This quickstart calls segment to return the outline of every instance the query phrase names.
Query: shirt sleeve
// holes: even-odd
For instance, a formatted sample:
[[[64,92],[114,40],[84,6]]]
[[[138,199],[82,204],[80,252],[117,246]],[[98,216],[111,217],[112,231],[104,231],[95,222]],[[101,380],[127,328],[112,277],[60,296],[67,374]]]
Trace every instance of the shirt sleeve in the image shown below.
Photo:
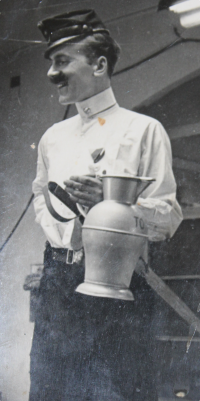
[[[176,199],[176,184],[172,169],[172,158],[170,141],[162,125],[154,119],[149,125],[143,137],[141,147],[141,156],[138,174],[140,176],[145,176],[154,178],[155,180],[141,195],[138,199],[137,206],[138,209],[142,214],[146,221],[148,228],[149,239],[152,241],[160,241],[172,237],[182,220],[183,219],[181,209]]]
[[[64,223],[59,223],[48,211],[43,193],[43,187],[48,184],[49,178],[48,169],[49,169],[47,153],[48,146],[48,133],[51,128],[43,135],[40,141],[38,147],[37,171],[35,180],[33,182],[32,187],[34,195],[34,206],[36,217],[36,222],[40,224],[42,228],[47,239],[53,247],[63,248],[63,246],[69,247],[70,243],[71,235],[74,225],[74,220]]]
[[[40,224],[43,216],[46,211],[46,206],[42,188],[48,183],[48,179],[47,166],[45,161],[44,148],[44,137],[42,137],[39,143],[38,148],[37,170],[36,177],[34,181],[33,180],[32,188],[34,195],[34,202],[33,200],[36,217],[36,222]]]

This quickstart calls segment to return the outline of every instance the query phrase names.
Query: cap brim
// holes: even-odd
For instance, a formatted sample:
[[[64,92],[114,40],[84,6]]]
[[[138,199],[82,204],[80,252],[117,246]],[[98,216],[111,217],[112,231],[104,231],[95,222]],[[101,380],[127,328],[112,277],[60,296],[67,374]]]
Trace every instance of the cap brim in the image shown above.
[[[45,52],[44,56],[48,59],[50,55],[50,54],[55,48],[59,47],[68,42],[76,38],[79,38],[79,36],[75,35],[77,36],[73,36],[65,38],[59,39],[59,40],[52,43]],[[83,36],[82,34],[81,36]]]

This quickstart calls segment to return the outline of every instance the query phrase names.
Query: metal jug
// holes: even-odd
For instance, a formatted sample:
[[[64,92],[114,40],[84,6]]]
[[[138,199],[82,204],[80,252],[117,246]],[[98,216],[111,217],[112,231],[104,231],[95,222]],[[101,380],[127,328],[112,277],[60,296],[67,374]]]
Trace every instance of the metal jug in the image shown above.
[[[125,176],[106,175],[102,177],[103,183],[103,190],[104,200],[93,207],[87,215],[83,227],[82,236],[85,253],[85,281],[77,287],[76,291],[83,294],[101,297],[114,298],[133,301],[134,297],[129,288],[132,276],[138,260],[143,254],[148,239],[147,234],[147,228],[143,219],[136,211],[134,206],[138,197],[148,186],[154,180],[150,178],[145,178]]]

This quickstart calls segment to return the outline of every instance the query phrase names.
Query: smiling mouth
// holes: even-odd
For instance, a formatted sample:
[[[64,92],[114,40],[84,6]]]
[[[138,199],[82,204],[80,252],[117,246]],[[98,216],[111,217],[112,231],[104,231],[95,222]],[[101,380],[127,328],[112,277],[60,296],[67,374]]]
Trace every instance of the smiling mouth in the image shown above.
[[[61,82],[57,84],[58,89],[60,89],[64,87],[68,86],[68,81],[64,81],[66,82]]]

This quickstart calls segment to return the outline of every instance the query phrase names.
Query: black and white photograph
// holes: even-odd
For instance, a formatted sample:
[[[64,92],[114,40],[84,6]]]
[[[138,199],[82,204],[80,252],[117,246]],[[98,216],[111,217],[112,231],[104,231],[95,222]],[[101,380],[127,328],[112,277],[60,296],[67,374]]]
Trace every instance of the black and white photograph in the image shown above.
[[[60,0],[0,0],[0,33],[1,185],[0,208],[1,220],[0,255],[0,401],[155,401],[200,401],[200,95],[200,0]]]

